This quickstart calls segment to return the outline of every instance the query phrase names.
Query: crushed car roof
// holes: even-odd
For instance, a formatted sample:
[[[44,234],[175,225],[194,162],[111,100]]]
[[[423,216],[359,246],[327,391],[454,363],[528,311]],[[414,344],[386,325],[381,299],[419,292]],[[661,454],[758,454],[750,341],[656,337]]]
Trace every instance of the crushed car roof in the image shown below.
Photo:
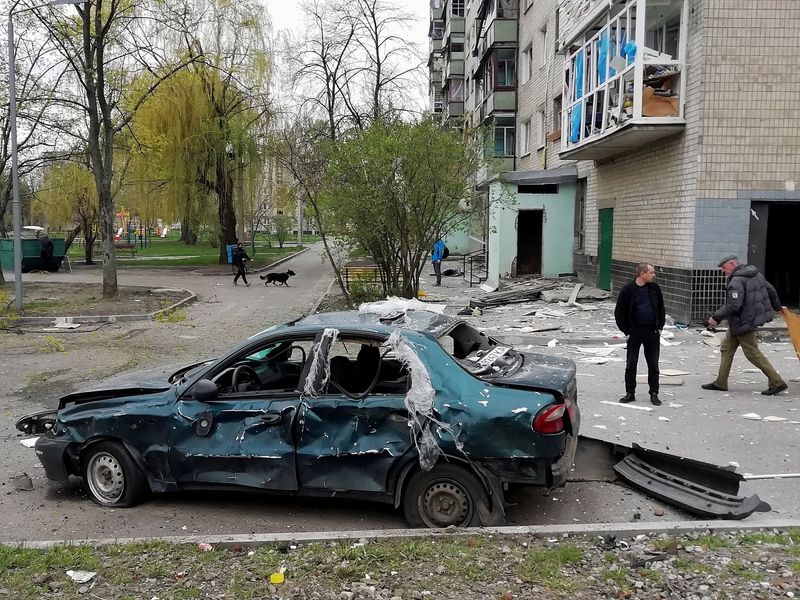
[[[373,331],[379,331],[390,333],[398,328],[412,330],[433,335],[438,337],[461,321],[431,311],[421,310],[408,310],[404,312],[395,311],[384,315],[373,312],[345,311],[315,314],[304,318],[296,322],[293,326],[300,327],[356,328],[368,328]]]

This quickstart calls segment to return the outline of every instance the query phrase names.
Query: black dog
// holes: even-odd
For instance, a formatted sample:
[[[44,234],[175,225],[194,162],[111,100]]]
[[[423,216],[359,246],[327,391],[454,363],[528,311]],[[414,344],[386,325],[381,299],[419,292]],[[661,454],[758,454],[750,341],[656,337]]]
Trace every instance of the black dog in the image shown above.
[[[276,283],[280,283],[288,287],[289,287],[287,282],[289,277],[296,275],[290,268],[284,273],[268,273],[265,275],[261,275],[259,279],[265,280],[265,285],[269,284],[270,282],[276,285]]]

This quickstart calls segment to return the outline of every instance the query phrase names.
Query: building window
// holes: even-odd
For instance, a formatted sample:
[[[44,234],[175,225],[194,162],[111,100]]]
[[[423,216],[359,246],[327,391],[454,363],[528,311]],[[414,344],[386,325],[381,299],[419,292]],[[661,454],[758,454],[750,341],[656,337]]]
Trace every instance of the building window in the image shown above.
[[[553,142],[560,139],[562,123],[562,96],[560,95],[553,99],[553,116],[552,131],[548,137],[548,141]]]
[[[451,12],[452,16],[460,17],[464,17],[465,11],[465,4],[464,0],[452,0],[452,10]]]
[[[443,38],[444,26],[444,20],[434,20],[432,24],[432,28],[431,37],[436,40],[440,40]]]
[[[521,83],[527,83],[532,77],[533,51],[532,43],[524,49],[521,56],[521,71],[520,73]]]
[[[450,46],[451,55],[453,53],[464,52],[464,44],[462,43],[452,43]]]
[[[496,82],[498,87],[512,87],[515,85],[516,67],[515,49],[501,49],[497,51],[497,78]]]
[[[518,15],[517,4],[517,0],[497,0],[497,18],[506,19],[516,19]]]
[[[454,79],[450,80],[448,88],[448,100],[451,102],[464,102],[464,81],[459,79]]]
[[[529,120],[522,124],[520,131],[520,154],[523,155],[530,153],[531,125],[531,121]]]
[[[494,131],[494,156],[499,157],[510,157],[514,156],[515,148],[515,127],[513,118],[499,118],[495,120]]]
[[[542,149],[545,145],[545,114],[543,110],[539,110],[536,115],[536,145],[537,149]]]
[[[547,43],[547,27],[545,24],[539,31],[539,47],[540,53],[539,62],[539,66],[545,66],[549,55]]]

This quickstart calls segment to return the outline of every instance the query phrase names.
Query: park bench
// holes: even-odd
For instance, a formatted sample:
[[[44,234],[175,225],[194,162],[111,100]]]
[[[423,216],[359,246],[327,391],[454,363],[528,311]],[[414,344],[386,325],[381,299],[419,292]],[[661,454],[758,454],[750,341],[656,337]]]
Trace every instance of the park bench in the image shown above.
[[[116,243],[115,246],[115,250],[118,254],[121,250],[122,251],[131,253],[131,258],[134,258],[137,250],[136,244],[132,243]]]
[[[351,282],[358,281],[365,283],[375,284],[380,282],[380,273],[378,265],[360,261],[354,261],[343,266],[342,273],[345,286],[349,291]]]

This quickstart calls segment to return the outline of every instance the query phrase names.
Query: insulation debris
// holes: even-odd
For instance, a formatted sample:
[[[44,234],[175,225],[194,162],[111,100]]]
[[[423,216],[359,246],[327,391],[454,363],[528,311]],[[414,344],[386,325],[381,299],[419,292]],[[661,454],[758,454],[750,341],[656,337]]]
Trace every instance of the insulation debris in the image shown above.
[[[330,364],[328,360],[322,358],[323,353],[319,351],[321,346],[327,343],[330,348],[335,342],[339,332],[337,329],[327,328],[323,332],[321,340],[314,348],[312,352],[313,357],[308,376],[305,382],[303,392],[305,396],[315,396],[323,390],[330,378]],[[319,382],[319,387],[315,390],[315,382]]]
[[[442,452],[431,429],[435,426],[451,435],[459,451],[464,446],[458,439],[458,432],[448,424],[437,420],[434,416],[433,411],[435,392],[431,382],[430,375],[418,356],[403,338],[398,330],[395,330],[384,344],[392,349],[397,359],[404,364],[409,373],[411,384],[410,388],[405,398],[405,404],[409,414],[409,426],[412,430],[412,438],[418,450],[420,467],[429,472],[435,465]]]
[[[653,408],[645,406],[638,406],[627,403],[626,404],[615,402],[603,400],[601,403],[609,405],[639,410],[648,412],[652,412]]]
[[[372,313],[382,315],[397,312],[405,313],[410,310],[427,311],[442,314],[447,306],[443,304],[435,304],[428,302],[422,302],[416,299],[408,299],[392,296],[383,301],[370,302],[361,304],[358,309],[360,313]]]

